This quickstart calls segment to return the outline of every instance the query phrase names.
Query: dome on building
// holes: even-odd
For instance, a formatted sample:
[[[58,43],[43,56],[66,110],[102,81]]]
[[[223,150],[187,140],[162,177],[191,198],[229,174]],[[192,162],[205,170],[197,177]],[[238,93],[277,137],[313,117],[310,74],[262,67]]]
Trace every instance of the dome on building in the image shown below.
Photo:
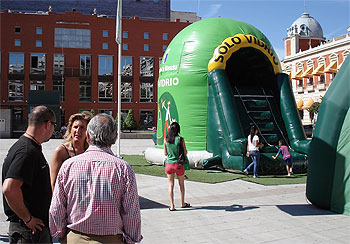
[[[287,29],[287,35],[290,36],[294,34],[299,34],[300,36],[313,37],[317,37],[324,38],[323,35],[323,31],[321,26],[317,20],[316,20],[307,13],[303,13],[299,18],[295,20],[291,26]]]

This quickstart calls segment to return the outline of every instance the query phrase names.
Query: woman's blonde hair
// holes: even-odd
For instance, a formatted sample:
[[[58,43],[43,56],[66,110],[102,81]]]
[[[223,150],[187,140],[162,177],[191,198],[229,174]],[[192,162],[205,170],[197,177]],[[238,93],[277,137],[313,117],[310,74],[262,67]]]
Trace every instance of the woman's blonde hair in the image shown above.
[[[86,125],[87,125],[93,116],[90,112],[85,111],[81,113],[78,113],[71,115],[68,122],[67,129],[64,136],[63,137],[67,143],[72,141],[72,137],[71,132],[72,126],[74,122],[74,121],[79,120],[86,121]],[[85,148],[89,147],[88,146],[87,142],[85,140]]]

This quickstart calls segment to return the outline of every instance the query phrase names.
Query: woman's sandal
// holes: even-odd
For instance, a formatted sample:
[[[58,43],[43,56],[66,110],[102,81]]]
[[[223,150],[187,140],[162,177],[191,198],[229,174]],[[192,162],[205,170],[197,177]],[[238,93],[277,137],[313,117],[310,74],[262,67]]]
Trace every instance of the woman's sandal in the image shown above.
[[[169,206],[169,211],[176,211],[175,207],[174,210],[173,208],[172,210]]]
[[[186,204],[180,208],[190,208],[192,206],[188,203],[184,203]]]

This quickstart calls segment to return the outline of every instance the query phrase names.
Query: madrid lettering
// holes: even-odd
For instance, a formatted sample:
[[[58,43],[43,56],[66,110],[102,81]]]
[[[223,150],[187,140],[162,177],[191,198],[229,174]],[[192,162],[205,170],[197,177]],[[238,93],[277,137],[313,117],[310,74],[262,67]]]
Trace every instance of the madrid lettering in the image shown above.
[[[214,60],[215,62],[219,62],[223,63],[225,54],[229,52],[230,48],[232,48],[245,42],[246,43],[258,46],[258,49],[264,49],[271,57],[275,65],[279,65],[274,54],[270,48],[262,41],[251,35],[240,35],[246,38],[242,40],[240,36],[235,36],[230,38],[231,44],[226,41],[224,41],[217,49],[217,54]]]
[[[162,87],[177,86],[179,83],[179,78],[175,77],[174,78],[170,78],[162,79],[158,80],[158,87]]]

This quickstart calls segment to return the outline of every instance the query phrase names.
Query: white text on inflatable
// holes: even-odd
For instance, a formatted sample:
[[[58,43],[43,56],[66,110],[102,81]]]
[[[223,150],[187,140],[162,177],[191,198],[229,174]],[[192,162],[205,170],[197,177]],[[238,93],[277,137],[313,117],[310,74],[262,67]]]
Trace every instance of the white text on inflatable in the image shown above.
[[[162,67],[159,69],[159,73],[167,71],[172,71],[177,70],[177,66],[176,65],[172,65],[170,66],[166,66]]]
[[[177,86],[179,83],[179,78],[175,77],[174,78],[170,78],[162,79],[158,80],[158,87],[162,87]]]

